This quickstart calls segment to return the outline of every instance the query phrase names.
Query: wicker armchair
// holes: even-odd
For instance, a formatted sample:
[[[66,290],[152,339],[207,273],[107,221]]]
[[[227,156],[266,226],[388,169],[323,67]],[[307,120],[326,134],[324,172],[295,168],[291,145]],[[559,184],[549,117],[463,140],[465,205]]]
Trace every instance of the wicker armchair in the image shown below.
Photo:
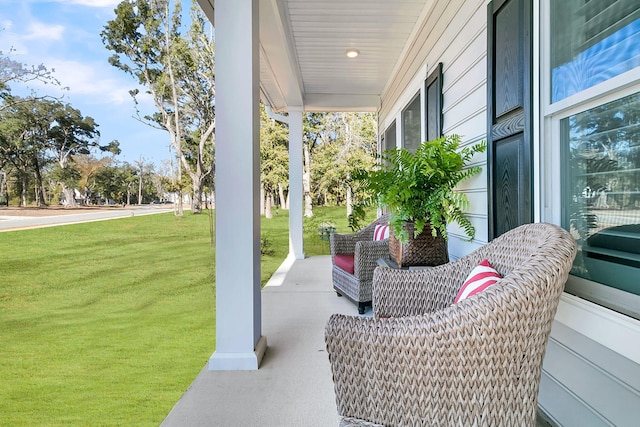
[[[333,315],[326,326],[325,337],[334,380],[338,411],[344,426],[534,426],[542,362],[556,309],[576,251],[576,243],[568,232],[554,225],[538,223],[521,226],[504,234],[476,251],[453,262],[426,270],[403,271],[380,267],[374,272],[373,318]],[[503,277],[496,284],[465,300],[452,304],[468,273],[486,257]]]
[[[383,225],[388,223],[389,215],[385,214],[354,234],[331,234],[330,239],[330,247],[332,259],[332,278],[334,288],[339,296],[344,296],[359,306],[357,311],[361,314],[365,313],[366,306],[371,304],[372,298],[372,291],[373,273],[379,258],[389,256],[388,239],[373,242],[374,228],[379,224]],[[353,255],[353,273],[348,272],[336,265],[336,255]]]

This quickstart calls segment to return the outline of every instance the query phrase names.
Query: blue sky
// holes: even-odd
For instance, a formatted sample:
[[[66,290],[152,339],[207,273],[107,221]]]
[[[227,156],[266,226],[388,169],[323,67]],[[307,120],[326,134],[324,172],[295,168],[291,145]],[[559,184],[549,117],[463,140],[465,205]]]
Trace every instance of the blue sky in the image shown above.
[[[113,53],[105,48],[99,35],[107,21],[114,17],[114,9],[120,0],[0,0],[0,51],[6,54],[11,48],[15,49],[10,58],[30,66],[43,63],[48,69],[55,69],[54,74],[63,87],[68,86],[70,90],[62,92],[50,85],[45,86],[32,84],[39,94],[64,94],[64,101],[69,103],[84,115],[93,117],[99,125],[100,141],[105,144],[115,139],[119,141],[122,153],[117,159],[131,163],[142,159],[161,167],[169,157],[169,137],[166,132],[154,129],[134,119],[134,102],[127,91],[136,87],[136,81],[130,76],[110,65],[107,58]],[[142,99],[142,108],[152,111],[152,100]],[[26,95],[15,83],[12,87],[15,94]]]

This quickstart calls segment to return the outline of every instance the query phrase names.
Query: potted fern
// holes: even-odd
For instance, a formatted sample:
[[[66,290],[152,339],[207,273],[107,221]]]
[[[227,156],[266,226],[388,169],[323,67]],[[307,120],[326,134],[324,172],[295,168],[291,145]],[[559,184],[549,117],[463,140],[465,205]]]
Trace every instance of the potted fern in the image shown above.
[[[448,262],[447,238],[447,224],[454,221],[458,223],[471,240],[475,234],[475,229],[464,212],[468,207],[469,203],[466,195],[455,189],[460,182],[481,172],[481,166],[466,167],[475,153],[483,152],[486,148],[486,142],[460,148],[461,140],[460,136],[454,134],[423,142],[414,153],[404,149],[388,150],[381,155],[381,161],[378,167],[372,171],[360,172],[356,177],[373,196],[377,202],[390,212],[390,256],[399,266],[420,265],[438,265]]]

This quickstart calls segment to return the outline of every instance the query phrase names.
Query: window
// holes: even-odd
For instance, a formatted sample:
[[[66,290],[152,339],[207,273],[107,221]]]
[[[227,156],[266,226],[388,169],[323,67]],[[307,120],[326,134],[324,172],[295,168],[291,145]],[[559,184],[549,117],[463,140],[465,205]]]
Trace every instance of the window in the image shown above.
[[[402,112],[402,147],[410,151],[415,151],[420,145],[424,138],[428,141],[442,136],[442,70],[443,66],[440,62],[435,70],[431,73],[425,81],[424,92],[424,100],[422,105],[422,98],[420,93],[416,94]],[[425,136],[422,135],[422,113],[421,108],[424,104],[424,122]]]
[[[637,0],[552,0],[550,18],[551,42],[551,102],[556,102],[630,70],[640,65],[640,6]]]
[[[403,126],[402,130],[403,136],[403,147],[410,151],[415,152],[420,145],[421,141],[421,112],[420,93],[418,93],[412,100],[402,113],[402,122]]]
[[[579,243],[579,250],[572,273],[577,276],[603,283],[640,295],[640,199],[640,92],[567,117],[560,121],[561,141],[565,163],[565,179],[564,204],[567,208],[564,217],[565,227],[570,230]]]
[[[383,152],[392,149],[396,149],[396,123],[395,121],[384,131],[382,139],[381,150]]]
[[[547,0],[549,62],[545,67],[549,85],[548,99],[545,104],[547,129],[551,132],[545,147],[560,155],[558,166],[562,192],[556,201],[563,226],[571,232],[578,242],[578,251],[566,291],[640,319],[640,182],[640,3],[634,0]],[[549,181],[548,191],[555,193],[554,183]],[[554,200],[557,193],[546,195]],[[625,73],[625,77],[613,79]]]
[[[430,74],[425,83],[425,107],[426,115],[425,119],[426,127],[426,140],[432,140],[442,136],[442,72],[443,64],[439,63],[435,71]]]

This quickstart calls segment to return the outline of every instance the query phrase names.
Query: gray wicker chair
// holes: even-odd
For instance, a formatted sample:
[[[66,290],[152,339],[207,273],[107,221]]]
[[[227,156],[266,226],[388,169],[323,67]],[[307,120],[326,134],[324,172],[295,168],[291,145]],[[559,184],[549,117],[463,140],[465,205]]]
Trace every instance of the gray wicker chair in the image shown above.
[[[375,270],[373,297],[374,318],[333,315],[326,326],[325,337],[334,380],[338,412],[343,417],[341,426],[534,426],[541,367],[554,315],[576,252],[576,243],[568,232],[554,225],[538,223],[521,226],[504,234],[476,251],[453,262],[427,270],[403,271],[380,267]],[[476,295],[453,305],[455,296],[469,272],[486,257],[503,276],[497,283]]]
[[[373,272],[377,265],[377,259],[389,256],[388,239],[373,242],[374,229],[377,224],[388,224],[389,215],[385,214],[380,217],[370,224],[353,234],[339,234],[335,233],[330,236],[330,247],[332,259],[332,274],[333,286],[339,296],[345,296],[354,303],[358,305],[358,310],[360,314],[364,313],[367,305],[371,305],[372,295]],[[354,255],[354,269],[353,275],[334,264],[335,257],[340,254]]]

